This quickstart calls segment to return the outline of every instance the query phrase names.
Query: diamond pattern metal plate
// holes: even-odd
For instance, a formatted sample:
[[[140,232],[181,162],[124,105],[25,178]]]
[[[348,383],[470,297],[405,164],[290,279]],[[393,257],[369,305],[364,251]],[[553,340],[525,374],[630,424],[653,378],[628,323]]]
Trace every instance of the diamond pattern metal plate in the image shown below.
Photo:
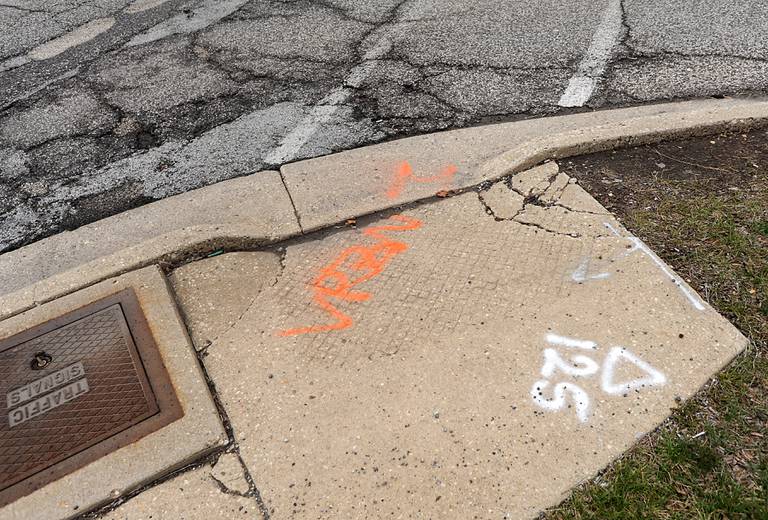
[[[133,442],[181,416],[180,408],[133,291],[124,291],[0,342],[0,397],[5,403],[5,413],[0,419],[0,505],[6,504],[126,444]]]

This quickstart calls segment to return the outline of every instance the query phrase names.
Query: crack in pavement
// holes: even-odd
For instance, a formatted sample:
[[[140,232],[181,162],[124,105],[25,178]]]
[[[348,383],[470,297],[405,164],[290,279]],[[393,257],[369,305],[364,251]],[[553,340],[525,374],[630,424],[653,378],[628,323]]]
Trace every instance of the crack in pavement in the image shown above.
[[[0,8],[7,8],[24,12],[29,13],[40,13],[51,14],[51,12],[43,9],[36,9],[24,7],[17,5],[15,5],[0,3]]]

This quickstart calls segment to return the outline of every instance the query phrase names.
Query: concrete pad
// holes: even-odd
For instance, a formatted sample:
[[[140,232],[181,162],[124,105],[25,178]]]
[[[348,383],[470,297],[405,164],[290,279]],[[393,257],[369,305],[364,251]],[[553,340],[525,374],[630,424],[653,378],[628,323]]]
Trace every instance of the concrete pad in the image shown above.
[[[220,489],[211,475],[211,468],[207,465],[182,474],[168,481],[149,489],[102,516],[102,520],[131,520],[170,519],[189,520],[236,519],[253,519],[262,518],[255,499],[227,493]]]
[[[670,137],[696,135],[730,127],[737,128],[748,126],[768,117],[768,100],[752,98],[694,101],[544,118],[443,132],[398,140],[286,165],[281,170],[305,231],[318,229],[357,216],[432,196],[442,190],[464,188],[527,169],[543,161],[613,148],[622,145],[635,145]],[[408,163],[411,175],[403,175],[403,163]]]
[[[209,251],[214,247],[238,246],[272,242],[301,233],[288,196],[278,172],[265,171],[251,176],[213,185],[146,205],[68,232],[62,233],[12,252],[0,256],[0,319],[100,280],[163,260],[170,261],[198,251]]]
[[[213,344],[220,335],[233,326],[247,310],[261,290],[276,282],[282,268],[278,254],[268,252],[241,252],[222,255],[185,265],[173,272],[170,281],[181,303],[181,310],[189,325],[189,332],[196,350],[202,350]],[[248,283],[242,284],[245,279]]]
[[[679,399],[691,396],[714,373],[745,347],[747,339],[703,301],[649,250],[603,210],[598,214],[571,211],[556,204],[536,205],[535,223],[494,217],[475,191],[406,210],[398,215],[358,219],[357,226],[286,244],[283,270],[276,284],[266,287],[272,276],[257,283],[258,295],[243,317],[208,350],[204,363],[230,419],[239,451],[272,518],[382,518],[386,517],[467,518],[530,518],[563,499],[573,486],[590,477],[664,420]],[[571,204],[592,207],[597,203],[575,184],[566,182]],[[202,299],[203,295],[187,293],[181,300]]]
[[[133,289],[142,308],[184,413],[183,417],[127,446],[123,447],[16,501],[0,510],[0,518],[11,520],[48,519],[53,520],[71,518],[109,501],[113,500],[226,444],[228,440],[217,411],[163,275],[155,266],[105,281],[0,322],[0,339],[6,338],[57,316],[128,288]]]

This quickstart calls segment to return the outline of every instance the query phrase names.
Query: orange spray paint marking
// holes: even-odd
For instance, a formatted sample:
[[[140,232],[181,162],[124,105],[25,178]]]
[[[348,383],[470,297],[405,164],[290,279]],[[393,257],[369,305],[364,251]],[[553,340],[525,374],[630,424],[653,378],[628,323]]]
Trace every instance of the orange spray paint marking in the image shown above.
[[[363,291],[353,291],[354,287],[379,275],[393,258],[409,248],[406,244],[389,238],[384,232],[414,230],[422,227],[422,222],[414,218],[401,215],[395,215],[388,218],[403,223],[399,224],[374,226],[363,230],[363,234],[374,239],[376,243],[370,246],[352,246],[342,251],[331,263],[324,267],[310,285],[314,293],[313,302],[335,319],[334,323],[297,328],[282,331],[278,334],[284,337],[304,334],[346,329],[353,325],[353,319],[341,311],[330,301],[334,299],[350,302],[360,302],[369,300],[373,294]]]
[[[386,196],[389,200],[399,198],[408,182],[425,183],[444,181],[444,187],[448,188],[452,182],[454,177],[458,170],[455,165],[448,165],[439,173],[435,175],[424,177],[418,177],[414,175],[411,165],[407,161],[400,164],[397,169],[389,188],[386,193]]]

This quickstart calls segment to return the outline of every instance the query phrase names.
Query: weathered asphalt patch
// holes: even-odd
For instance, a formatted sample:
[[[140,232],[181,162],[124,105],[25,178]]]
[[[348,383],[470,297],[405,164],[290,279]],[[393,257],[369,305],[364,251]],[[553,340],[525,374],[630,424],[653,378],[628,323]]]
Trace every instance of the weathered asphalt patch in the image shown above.
[[[208,350],[204,361],[233,427],[240,454],[261,493],[265,506],[276,517],[317,518],[404,515],[522,518],[560,501],[573,485],[593,475],[666,417],[679,398],[686,398],[745,346],[746,340],[578,186],[550,167],[515,181],[364,222],[315,240],[286,245],[278,281],[245,278],[231,290],[249,294],[255,281],[262,289],[235,323]],[[206,298],[187,289],[180,304]],[[194,264],[185,268],[185,277],[194,276]]]

